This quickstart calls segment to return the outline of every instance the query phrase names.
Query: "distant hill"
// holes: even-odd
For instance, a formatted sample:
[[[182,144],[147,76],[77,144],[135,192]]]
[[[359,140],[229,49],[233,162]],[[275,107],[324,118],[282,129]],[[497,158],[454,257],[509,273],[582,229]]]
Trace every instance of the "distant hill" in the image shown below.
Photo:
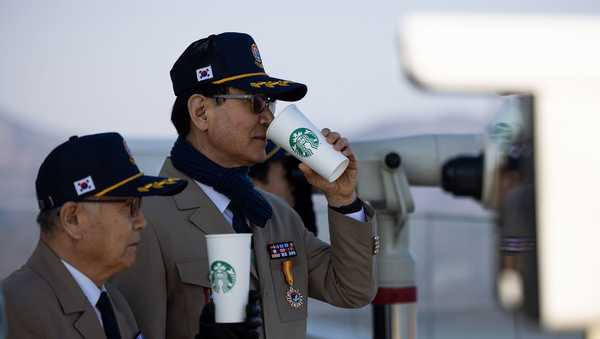
[[[29,128],[24,124],[15,121],[0,112],[0,189],[5,197],[11,197],[7,199],[0,199],[0,210],[31,210],[37,208],[35,201],[35,179],[39,166],[46,155],[57,143],[58,138],[49,133],[41,132]]]
[[[0,191],[2,195],[0,202],[0,279],[4,278],[9,273],[23,264],[34,248],[38,235],[38,229],[35,223],[37,208],[35,193],[35,178],[40,164],[48,152],[57,145],[59,138],[49,133],[37,131],[15,120],[0,112]]]

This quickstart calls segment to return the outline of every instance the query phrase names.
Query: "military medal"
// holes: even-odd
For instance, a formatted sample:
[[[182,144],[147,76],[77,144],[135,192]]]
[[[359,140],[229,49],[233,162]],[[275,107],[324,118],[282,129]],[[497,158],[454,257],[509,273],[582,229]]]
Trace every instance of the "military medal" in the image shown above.
[[[282,270],[285,280],[289,287],[286,293],[286,300],[291,307],[295,309],[301,308],[304,302],[304,297],[298,289],[293,288],[294,279],[293,274],[293,262],[290,260],[286,260],[281,263]]]

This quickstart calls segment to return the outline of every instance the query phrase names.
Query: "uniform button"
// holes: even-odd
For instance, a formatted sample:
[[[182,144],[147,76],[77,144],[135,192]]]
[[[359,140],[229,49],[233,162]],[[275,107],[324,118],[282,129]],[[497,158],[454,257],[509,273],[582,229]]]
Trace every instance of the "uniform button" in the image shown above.
[[[373,254],[376,255],[379,253],[380,247],[380,240],[379,236],[375,236],[372,238],[373,242]]]

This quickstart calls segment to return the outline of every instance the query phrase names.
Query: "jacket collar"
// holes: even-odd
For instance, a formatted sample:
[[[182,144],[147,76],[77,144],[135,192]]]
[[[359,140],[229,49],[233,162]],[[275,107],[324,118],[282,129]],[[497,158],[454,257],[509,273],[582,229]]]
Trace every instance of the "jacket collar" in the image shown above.
[[[232,226],[227,222],[221,213],[202,189],[197,185],[193,179],[184,173],[176,169],[172,164],[171,159],[167,157],[159,174],[171,177],[176,177],[188,180],[189,183],[183,191],[173,197],[176,205],[179,210],[185,210],[196,209],[189,217],[189,221],[204,232],[208,234],[223,233],[234,233]]]
[[[65,314],[86,311],[89,307],[89,302],[74,279],[60,260],[58,256],[47,244],[40,240],[30,259],[26,265],[30,267],[48,282],[54,291]]]
[[[50,286],[55,294],[64,314],[82,313],[73,325],[82,335],[85,339],[100,339],[104,338],[104,333],[93,307],[89,302],[74,279],[60,260],[58,256],[50,247],[40,240],[34,252],[26,265],[41,276]]]

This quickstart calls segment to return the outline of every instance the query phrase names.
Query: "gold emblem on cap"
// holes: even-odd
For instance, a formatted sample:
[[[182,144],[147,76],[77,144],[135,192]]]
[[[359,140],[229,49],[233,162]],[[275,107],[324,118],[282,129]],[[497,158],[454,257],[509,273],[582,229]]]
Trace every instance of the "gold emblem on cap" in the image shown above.
[[[251,46],[251,51],[254,57],[255,61],[255,63],[258,67],[263,68],[262,60],[260,56],[260,53],[256,44],[254,42]]]
[[[279,81],[272,81],[252,82],[250,84],[251,86],[256,88],[260,88],[263,86],[269,88],[273,88],[277,86],[285,87],[289,86],[291,82],[286,80],[281,80]]]
[[[137,188],[138,192],[149,192],[151,188],[152,189],[161,189],[166,185],[171,185],[177,183],[179,179],[175,178],[168,178],[163,180],[153,182]]]

